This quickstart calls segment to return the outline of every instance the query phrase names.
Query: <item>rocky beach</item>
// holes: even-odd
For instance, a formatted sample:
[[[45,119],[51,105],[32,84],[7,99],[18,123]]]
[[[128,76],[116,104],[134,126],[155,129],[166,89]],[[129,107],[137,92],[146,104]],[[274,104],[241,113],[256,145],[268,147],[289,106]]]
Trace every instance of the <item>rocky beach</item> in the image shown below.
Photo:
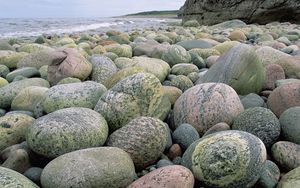
[[[263,10],[284,11],[277,6],[253,5],[258,11],[240,18],[228,17],[228,13],[214,17],[214,11],[202,12],[206,10],[204,3],[194,6],[203,6],[198,16],[190,7],[192,2],[188,0],[182,10],[183,22],[156,22],[155,26],[151,25],[136,29],[132,27],[128,29],[110,28],[105,31],[90,31],[51,33],[27,38],[17,37],[3,37],[0,42],[0,188],[114,188],[296,188],[300,187],[300,26],[294,18],[282,14],[286,19],[266,17],[266,22],[260,22],[256,15],[262,15]],[[223,7],[243,11],[247,3],[240,5],[230,2]],[[284,7],[285,0],[279,6]],[[216,5],[216,12],[221,12]],[[127,21],[124,25],[133,23]]]

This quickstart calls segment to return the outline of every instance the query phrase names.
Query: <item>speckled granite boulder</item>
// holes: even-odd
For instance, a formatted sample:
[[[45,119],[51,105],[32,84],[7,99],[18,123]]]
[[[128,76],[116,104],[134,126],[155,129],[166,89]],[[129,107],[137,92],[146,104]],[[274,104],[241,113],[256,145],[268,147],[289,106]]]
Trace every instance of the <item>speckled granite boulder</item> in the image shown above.
[[[11,115],[6,115],[2,117],[0,117],[0,151],[1,151],[10,146],[23,142],[25,139],[26,132],[29,126],[33,123],[35,119],[27,115],[21,114],[9,114]]]
[[[292,170],[283,176],[278,184],[277,188],[293,188],[300,187],[300,167],[299,167]]]
[[[235,118],[232,127],[233,130],[238,130],[248,132],[256,136],[261,139],[266,146],[266,147],[270,147],[273,143],[275,143],[278,138],[280,134],[281,129],[279,121],[276,116],[272,113],[272,111],[266,108],[260,107],[253,107],[255,108],[250,108],[241,113],[240,115]]]
[[[122,150],[118,148],[106,147],[100,147],[96,148],[92,148],[75,151],[61,156],[55,159],[48,164],[44,169],[41,176],[41,183],[43,188],[64,187],[109,187],[114,188],[125,187],[132,183],[136,177],[134,165],[131,159],[127,153]]]
[[[39,188],[39,186],[38,186],[21,174],[15,171],[11,170],[7,168],[0,167],[0,187],[7,188]]]
[[[287,138],[287,140],[297,144],[300,144],[300,107],[298,106],[299,107],[294,107],[290,108],[282,113],[279,120],[280,122],[282,133],[282,134],[286,140]]]
[[[80,54],[78,50],[69,48],[64,48],[61,52],[65,54],[67,56],[64,60],[59,62],[55,61],[52,61],[50,65],[48,67],[48,81],[53,85],[54,85],[64,78],[71,77],[77,78],[81,80],[85,80],[90,74],[92,70],[92,64],[90,63]]]
[[[265,81],[265,71],[260,60],[252,47],[244,44],[241,44],[234,47],[227,53],[223,56],[221,56],[218,60],[199,81],[198,83],[217,82],[224,83],[231,86],[238,94],[245,95],[251,93],[259,93],[261,90]]]
[[[224,122],[230,125],[234,121],[232,120],[245,110],[244,109],[237,94],[230,86],[220,83],[204,83],[206,84],[197,85],[191,88],[181,95],[174,105],[174,120],[176,127],[177,127],[184,123],[188,123],[194,126],[197,130],[200,135],[202,135],[211,127],[220,122]]]
[[[263,165],[266,160],[266,150],[264,145],[260,139],[248,133],[240,131],[224,131],[203,137],[196,147],[192,155],[192,168],[195,178],[202,182],[207,186],[218,187],[251,187],[256,183],[259,178]]]
[[[168,50],[167,52],[162,55],[162,59],[168,63],[171,67],[177,64],[182,63],[190,63],[191,61],[191,57],[189,53],[182,47],[178,45],[172,45]]]
[[[287,170],[291,170],[300,166],[300,145],[295,144],[295,143],[284,141],[279,141],[272,146],[272,155],[276,162],[283,168]]]
[[[264,66],[268,66],[267,65],[276,63],[279,60],[283,58],[287,58],[292,56],[268,46],[264,46],[257,49],[256,52],[258,56],[261,60]]]
[[[170,165],[172,166],[168,166],[157,169],[153,171],[138,179],[127,187],[128,188],[140,188],[153,187],[157,188],[161,187],[184,188],[193,188],[194,186],[194,177],[191,171],[188,169],[182,166],[176,165]]]
[[[91,81],[87,81],[82,83],[75,83],[58,85],[54,86],[47,90],[45,94],[45,98],[42,102],[42,105],[45,112],[48,113],[64,108],[75,107],[83,107],[93,109],[97,103],[99,99],[107,90],[103,85],[96,82]]]
[[[107,146],[116,147],[120,148],[129,153],[137,169],[142,169],[153,163],[160,157],[164,150],[167,143],[167,131],[166,127],[162,121],[158,119],[149,117],[139,117],[134,119],[127,124],[110,135],[107,142]]]
[[[285,79],[285,73],[283,69],[280,65],[275,64],[271,64],[266,66],[266,79],[263,88],[265,90],[274,90],[275,88],[275,84],[277,80]]]
[[[283,112],[291,107],[300,106],[300,93],[299,91],[300,87],[300,83],[292,83],[288,84],[285,84],[275,89],[270,95],[267,102],[268,106],[273,112],[277,117],[280,117]]]
[[[108,135],[108,126],[106,121],[102,115],[90,109],[84,108],[68,108],[64,109],[61,109],[40,118],[35,121],[28,129],[26,139],[29,146],[33,151],[39,154],[50,158],[54,158],[66,153],[76,150],[81,149],[100,146],[104,144]]]
[[[90,61],[92,65],[92,69],[91,80],[102,84],[107,80],[115,73],[117,72],[117,68],[113,61],[107,57],[99,55],[93,55],[90,59]]]
[[[164,120],[166,117],[171,107],[171,104],[168,98],[164,94],[162,86],[160,82],[154,75],[147,73],[140,73],[127,77],[119,82],[112,88],[102,95],[94,109],[103,115],[108,122],[108,124],[111,130],[115,130],[122,127],[128,123],[133,119],[140,116],[146,116],[155,117]]]
[[[281,66],[284,70],[285,74],[287,78],[295,78],[300,79],[300,57],[298,56],[294,56],[292,57],[285,57],[280,59],[276,62],[275,63]]]
[[[186,124],[182,124],[173,132],[172,136],[174,143],[175,143],[179,144],[184,151],[195,141],[199,139],[199,135],[197,131],[192,125]]]
[[[1,95],[0,102],[0,108],[8,108],[10,107],[13,100],[22,90],[23,89],[30,86],[34,86],[49,87],[49,85],[48,81],[45,80],[40,78],[29,78],[31,79],[26,79],[14,82],[11,83],[1,88],[0,89],[0,97]]]
[[[267,160],[264,164],[264,166],[261,173],[260,177],[257,183],[257,187],[266,188],[275,188],[280,178],[280,171],[277,165],[271,161]]]

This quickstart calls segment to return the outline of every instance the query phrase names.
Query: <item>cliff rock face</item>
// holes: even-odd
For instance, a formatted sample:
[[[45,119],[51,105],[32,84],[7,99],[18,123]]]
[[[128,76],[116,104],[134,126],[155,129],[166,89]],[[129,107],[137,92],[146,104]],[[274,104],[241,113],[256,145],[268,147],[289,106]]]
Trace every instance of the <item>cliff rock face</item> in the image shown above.
[[[283,22],[287,21],[300,23],[300,0],[187,0],[183,8],[183,21],[195,19],[201,24],[207,25],[211,25],[219,23],[225,21],[233,19],[239,19],[248,23],[254,23],[265,24],[274,21],[278,21]]]

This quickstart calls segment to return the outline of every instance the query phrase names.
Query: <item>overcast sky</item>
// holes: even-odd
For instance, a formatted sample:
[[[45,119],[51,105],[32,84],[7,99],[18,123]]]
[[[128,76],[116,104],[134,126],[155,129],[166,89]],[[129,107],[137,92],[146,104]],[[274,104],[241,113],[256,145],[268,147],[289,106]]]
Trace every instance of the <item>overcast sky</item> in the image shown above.
[[[28,17],[32,18],[59,17],[105,17],[122,15],[130,13],[134,13],[143,11],[158,10],[173,10],[178,9],[184,4],[185,0],[1,0],[0,7],[0,17],[5,18],[11,18],[9,17],[17,18]]]

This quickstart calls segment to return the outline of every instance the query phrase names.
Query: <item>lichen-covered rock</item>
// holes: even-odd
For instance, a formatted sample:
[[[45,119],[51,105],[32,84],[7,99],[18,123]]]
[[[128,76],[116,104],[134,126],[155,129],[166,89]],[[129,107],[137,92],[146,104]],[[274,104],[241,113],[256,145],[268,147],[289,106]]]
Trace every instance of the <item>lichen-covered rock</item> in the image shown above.
[[[195,141],[199,139],[199,135],[197,131],[192,125],[186,124],[182,124],[173,132],[172,136],[174,143],[175,143],[179,144],[184,151]]]
[[[33,112],[37,104],[44,99],[45,95],[45,92],[49,89],[45,87],[31,86],[32,87],[27,87],[20,92],[13,100],[11,104],[11,109],[14,110],[18,110],[29,111]]]
[[[170,85],[178,88],[183,92],[184,92],[195,85],[193,83],[187,76],[181,75],[179,75],[175,77],[171,80]]]
[[[165,94],[168,98],[170,101],[172,105],[174,105],[177,99],[182,95],[182,91],[179,89],[175,87],[171,86],[163,86],[163,89]]]
[[[279,141],[273,145],[271,149],[272,153],[272,156],[277,163],[279,165],[283,168],[287,170],[291,170],[300,166],[300,145],[291,142],[283,141]]]
[[[9,168],[0,167],[0,187],[7,188],[11,187],[12,188],[39,188],[39,187],[27,178],[21,174],[13,170],[7,169]]]
[[[117,68],[119,69],[123,69],[125,68],[134,66],[135,62],[130,58],[124,57],[119,57],[115,59],[114,62]]]
[[[0,117],[0,151],[1,151],[10,146],[20,143],[25,140],[25,138],[26,132],[29,126],[33,123],[35,119],[27,115],[21,114],[11,114]]]
[[[234,119],[234,121],[232,127],[233,130],[238,130],[248,132],[256,136],[261,139],[266,146],[266,147],[270,147],[273,143],[275,143],[279,136],[281,130],[279,121],[276,116],[272,113],[272,111],[266,108],[260,107],[253,107],[255,108],[251,108],[247,109]]]
[[[252,47],[244,44],[242,44],[232,48],[229,52],[219,58],[218,60],[199,81],[199,83],[216,82],[224,83],[230,85],[238,94],[245,95],[251,93],[259,93],[261,90],[265,81],[265,70],[260,60],[256,54]]]
[[[146,117],[139,117],[132,120],[128,124],[121,128],[117,130],[109,136],[107,143],[108,146],[120,148],[129,153],[137,169],[142,169],[155,162],[162,154],[164,150],[167,143],[167,131],[166,127],[162,121],[156,118]]]
[[[171,67],[177,64],[182,63],[190,63],[191,61],[191,57],[189,53],[182,47],[178,45],[172,45],[168,50],[167,52],[162,55],[162,59],[168,63]]]
[[[260,139],[253,135],[242,131],[223,131],[203,137],[196,146],[192,156],[192,168],[195,178],[202,182],[207,186],[218,187],[251,187],[256,183],[260,176],[260,173],[266,160],[266,148]]]
[[[180,64],[176,64],[176,65],[172,67],[171,72],[171,74],[178,75],[183,75],[187,76],[191,73],[196,72],[196,73],[200,71],[199,70],[197,66],[193,64],[189,64],[181,63]]]
[[[5,51],[0,51],[0,65],[4,65],[8,67],[9,68],[15,68],[17,67],[17,63],[25,56],[28,54],[24,52]]]
[[[44,45],[33,43],[25,43],[19,47],[18,50],[19,52],[23,52],[32,53],[45,50],[52,50],[52,48]]]
[[[110,44],[112,45],[108,45],[104,46],[104,47],[107,52],[111,52],[115,53],[119,57],[126,57],[131,58],[133,54],[131,46],[130,46],[126,44],[121,44],[123,45],[117,44]]]
[[[134,57],[132,61],[136,64],[133,66],[140,67],[144,70],[144,72],[150,73],[156,76],[160,81],[161,82],[163,82],[169,73],[170,72],[170,68],[169,64],[162,60],[154,58],[142,57]]]
[[[254,93],[251,93],[247,95],[243,97],[242,97],[241,101],[244,107],[244,109],[252,108],[257,107],[263,107],[265,104],[264,100],[258,95]]]
[[[153,171],[138,179],[127,187],[128,188],[140,188],[153,187],[157,188],[161,187],[184,188],[193,188],[194,186],[194,177],[191,171],[188,169],[182,166],[176,165],[170,165],[172,166],[168,166],[157,169]]]
[[[33,53],[31,53],[25,56],[18,62],[17,66],[18,68],[25,67],[34,67],[38,69],[45,65],[51,65],[52,62],[56,62],[59,63],[63,61],[67,56],[66,54],[59,50],[55,50],[51,49],[52,50],[46,50],[40,51]]]
[[[5,86],[9,84],[9,82],[5,79],[1,77],[0,78],[0,88]]]
[[[119,148],[105,147],[100,147],[96,148],[92,148],[75,151],[61,156],[50,162],[44,169],[41,176],[41,184],[43,188],[64,187],[72,187],[76,188],[83,187],[93,187],[104,188],[109,187],[113,188],[126,187],[133,182],[136,177],[134,165],[128,154]]]
[[[45,156],[49,158],[54,158],[66,153],[77,150],[87,148],[100,146],[104,144],[107,138],[108,134],[108,126],[106,121],[102,115],[90,109],[86,108],[79,108],[69,108],[58,110],[54,112],[37,119],[28,129],[26,137],[27,142],[30,148],[35,152],[41,155]]]
[[[300,93],[299,91],[300,87],[300,83],[288,83],[290,84],[285,84],[275,89],[270,95],[267,102],[268,106],[273,112],[277,117],[280,117],[283,112],[291,107],[300,106]]]
[[[93,109],[98,101],[102,94],[108,90],[103,85],[96,82],[90,81],[80,83],[76,83],[57,85],[52,87],[45,93],[45,97],[42,103],[43,108],[46,113],[49,113],[63,108],[76,107],[83,107]]]
[[[5,78],[6,76],[10,71],[8,67],[4,65],[0,64],[0,77],[1,77]]]
[[[213,48],[204,49],[198,48],[194,48],[196,49],[189,50],[189,52],[191,55],[192,56],[198,55],[204,59],[208,58],[209,56],[216,55],[220,55],[220,52]]]
[[[200,135],[202,135],[211,127],[220,122],[224,122],[230,125],[232,124],[234,118],[238,116],[244,109],[237,94],[230,86],[220,83],[207,83],[203,84],[197,85],[188,90],[179,97],[174,106],[174,122],[177,127],[184,123],[188,123],[194,126],[197,130]]]
[[[171,104],[169,100],[164,94],[162,86],[160,82],[154,75],[147,73],[139,73],[125,78],[119,82],[112,88],[102,95],[102,96],[95,107],[95,110],[102,114],[108,122],[110,129],[113,130],[120,128],[128,123],[133,119],[140,116],[146,116],[155,117],[164,120],[166,117],[171,107]]]
[[[49,87],[49,83],[45,80],[40,78],[29,78],[31,79],[26,79],[18,81],[13,82],[1,88],[0,89],[0,94],[1,98],[0,99],[0,108],[8,108],[10,107],[13,100],[22,90],[23,89],[30,86],[34,86]]]
[[[212,47],[217,50],[220,54],[224,54],[226,53],[232,48],[237,45],[241,44],[240,42],[234,41],[225,41],[225,42],[215,45],[217,46]]]
[[[286,140],[287,138],[287,140],[297,144],[300,144],[300,107],[298,106],[299,107],[294,107],[290,108],[282,113],[279,120],[280,122],[282,133],[282,134]]]
[[[293,188],[300,187],[300,167],[299,167],[292,170],[283,176],[277,186],[277,188]]]
[[[26,67],[18,69],[17,69],[7,74],[6,79],[8,82],[12,82],[15,78],[16,77],[20,75],[27,78],[34,77],[39,77],[40,75],[39,71],[36,68],[32,67]]]
[[[90,74],[92,70],[92,64],[87,61],[77,50],[69,48],[64,48],[61,52],[65,54],[67,57],[62,61],[58,62],[54,60],[51,63],[48,67],[48,81],[53,85],[57,83],[62,79],[64,78],[71,77],[77,78],[81,80],[85,80]]]
[[[267,160],[264,164],[264,166],[260,175],[260,177],[257,183],[257,186],[263,188],[275,188],[278,183],[280,176],[280,171],[277,165],[271,161]]]
[[[59,81],[56,85],[66,84],[77,83],[81,83],[82,81],[80,79],[71,77],[66,77],[68,78],[65,78]]]

